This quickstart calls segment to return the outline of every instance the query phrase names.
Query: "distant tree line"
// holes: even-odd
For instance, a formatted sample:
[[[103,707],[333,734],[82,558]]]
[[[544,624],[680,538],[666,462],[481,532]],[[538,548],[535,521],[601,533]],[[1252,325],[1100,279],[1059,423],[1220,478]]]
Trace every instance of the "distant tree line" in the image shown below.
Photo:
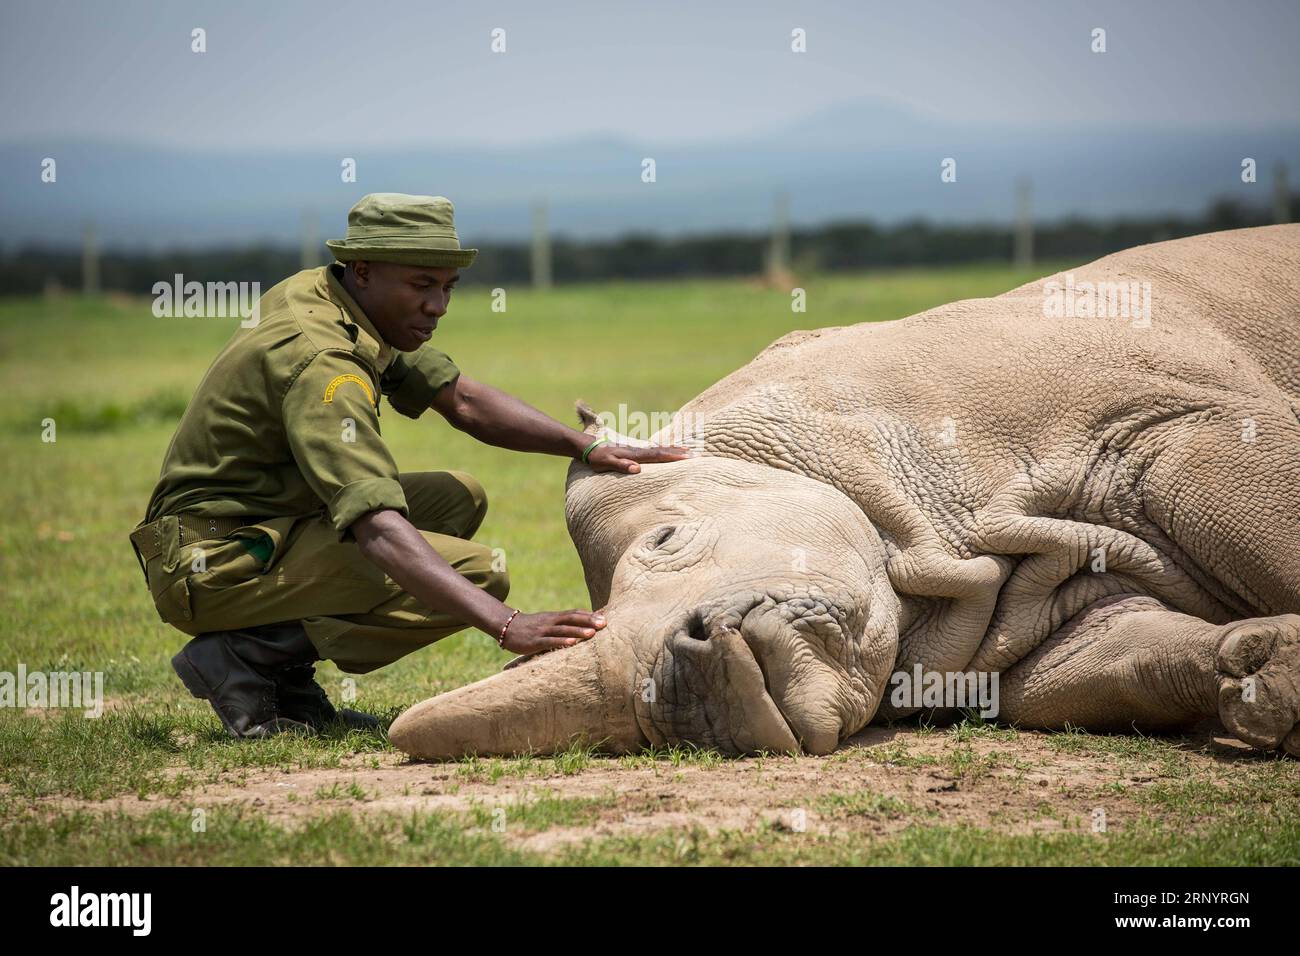
[[[1011,261],[1014,229],[1008,225],[941,225],[919,220],[885,227],[867,222],[839,222],[790,232],[791,263],[795,271],[848,271],[884,267]],[[727,232],[674,238],[635,234],[608,241],[576,241],[558,236],[552,243],[552,272],[557,284],[631,277],[638,279],[751,275],[762,272],[770,242],[766,233]],[[99,254],[100,285],[103,289],[146,295],[159,283],[181,273],[187,281],[258,281],[264,290],[301,268],[301,251],[289,246],[252,245],[238,247],[140,252],[109,248]],[[1079,217],[1034,225],[1034,257],[1085,261],[1131,246],[1212,231],[1270,224],[1272,211],[1224,199],[1214,203],[1200,216],[1093,219]],[[30,245],[5,250],[0,256],[0,295],[35,294],[55,286],[75,291],[81,284],[81,250]],[[463,283],[491,287],[530,282],[530,247],[528,242],[485,244],[473,268],[465,270]],[[1295,221],[1300,210],[1300,193],[1290,200],[1290,220]]]

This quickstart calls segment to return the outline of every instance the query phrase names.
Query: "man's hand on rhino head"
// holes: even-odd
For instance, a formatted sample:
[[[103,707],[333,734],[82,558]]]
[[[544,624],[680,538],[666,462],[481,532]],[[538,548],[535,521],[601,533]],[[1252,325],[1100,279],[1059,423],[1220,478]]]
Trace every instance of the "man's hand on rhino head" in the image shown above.
[[[663,446],[641,447],[606,443],[596,446],[588,456],[588,464],[595,472],[618,471],[633,474],[640,472],[640,463],[655,463],[680,461],[692,457],[691,451],[687,448],[679,446]]]
[[[600,629],[606,626],[606,618],[600,613],[573,609],[563,612],[518,613],[508,625],[503,648],[515,653],[525,655],[567,647],[589,639]]]

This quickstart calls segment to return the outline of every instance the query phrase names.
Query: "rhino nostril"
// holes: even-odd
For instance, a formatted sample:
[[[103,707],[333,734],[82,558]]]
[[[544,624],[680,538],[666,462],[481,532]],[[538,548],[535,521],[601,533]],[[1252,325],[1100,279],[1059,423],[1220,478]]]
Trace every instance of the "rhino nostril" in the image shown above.
[[[699,641],[708,641],[709,635],[700,612],[696,611],[690,614],[687,623],[687,634],[691,639]]]

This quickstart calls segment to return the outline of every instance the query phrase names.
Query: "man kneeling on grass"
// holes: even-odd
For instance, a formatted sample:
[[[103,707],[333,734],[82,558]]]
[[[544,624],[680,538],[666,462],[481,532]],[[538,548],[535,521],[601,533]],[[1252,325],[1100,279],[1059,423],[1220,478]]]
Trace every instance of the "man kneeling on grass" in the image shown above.
[[[130,535],[160,617],[193,638],[171,661],[190,693],[210,702],[228,732],[238,738],[317,730],[337,721],[354,728],[376,727],[378,719],[351,710],[336,711],[314,678],[314,661],[329,659],[345,672],[366,673],[470,625],[492,635],[504,649],[523,654],[568,646],[592,637],[606,622],[587,611],[523,613],[505,604],[509,581],[487,547],[470,541],[488,506],[480,483],[462,471],[400,473],[378,429],[381,395],[402,415],[415,418],[432,407],[457,429],[502,448],[580,458],[599,471],[639,472],[639,464],[687,458],[685,449],[617,447],[565,426],[515,397],[464,376],[447,355],[426,345],[447,309],[459,272],[478,252],[460,247],[450,202],[444,198],[373,193],[351,208],[346,239],[327,242],[338,263],[298,273],[271,289],[261,300],[257,324],[238,330],[204,375],[171,441],[144,520]]]

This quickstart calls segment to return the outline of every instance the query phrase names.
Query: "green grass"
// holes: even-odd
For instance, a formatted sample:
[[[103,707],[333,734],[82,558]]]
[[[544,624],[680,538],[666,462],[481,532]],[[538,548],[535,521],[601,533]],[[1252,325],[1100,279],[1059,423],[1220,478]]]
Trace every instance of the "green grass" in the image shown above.
[[[879,839],[858,833],[827,835],[791,832],[772,824],[753,831],[664,830],[648,836],[591,841],[565,851],[556,862],[593,865],[718,865],[981,866],[1103,865],[1116,866],[1294,865],[1298,862],[1294,849],[1300,834],[1300,822],[1281,820],[1245,832],[1230,823],[1213,825],[1200,833],[1180,835],[1175,842],[1166,828],[1152,823],[1118,834],[1093,834],[1085,825],[1080,833],[1004,834],[970,826],[913,825],[894,837]]]
[[[726,758],[715,749],[686,744],[676,744],[663,748],[651,746],[636,754],[631,754],[620,757],[620,764],[627,769],[659,769],[660,765],[674,768],[691,767],[709,769],[718,767]]]
[[[913,755],[905,740],[896,740],[886,744],[862,749],[862,754],[870,760],[887,765],[909,768],[920,768],[934,766],[939,763],[939,758],[929,754]]]
[[[343,758],[391,750],[386,740],[378,734],[336,732],[310,740],[284,736],[261,741],[236,741],[226,736],[204,702],[190,702],[181,706],[162,700],[155,706],[139,704],[89,720],[76,713],[57,713],[43,719],[0,710],[0,781],[8,785],[13,794],[27,797],[68,796],[94,800],[125,793],[139,795],[178,795],[195,783],[215,780],[227,774],[268,767],[313,769],[341,767]],[[169,775],[168,768],[181,770],[180,776]]]
[[[819,813],[834,815],[895,818],[914,815],[917,811],[905,801],[889,795],[860,791],[850,791],[825,796],[814,802],[813,807]]]
[[[514,828],[530,831],[544,831],[552,827],[575,826],[588,823],[594,810],[610,808],[618,806],[618,798],[611,792],[595,798],[563,798],[552,792],[536,793],[522,801],[501,805],[477,801],[467,815],[474,825],[495,832],[502,832]]]
[[[497,758],[483,758],[473,755],[461,760],[457,767],[457,773],[460,778],[469,782],[484,782],[494,784],[505,778],[518,778],[545,773],[545,763],[533,757]]]
[[[202,832],[195,832],[191,815],[160,810],[136,817],[122,812],[104,815],[77,812],[59,816],[48,822],[6,820],[6,826],[0,828],[0,858],[10,865],[65,866],[115,862],[143,865],[468,865],[514,865],[539,861],[537,856],[512,851],[491,832],[472,827],[462,814],[391,815],[359,817],[345,810],[327,809],[300,827],[282,827],[246,807],[208,814]]]
[[[969,826],[914,822],[892,837],[878,838],[856,831],[827,834],[797,831],[769,822],[747,831],[670,828],[639,836],[582,839],[548,854],[515,849],[499,835],[516,827],[529,831],[584,823],[592,810],[612,806],[611,799],[563,800],[543,796],[517,810],[480,805],[468,813],[356,814],[332,804],[300,827],[281,826],[245,807],[209,812],[199,833],[189,813],[158,811],[136,816],[121,812],[100,815],[78,811],[47,819],[0,806],[0,859],[11,865],[68,866],[95,861],[158,865],[510,865],[555,863],[581,865],[969,865],[992,866],[1093,865],[1120,866],[1297,865],[1300,828],[1294,800],[1281,807],[1244,806],[1195,830],[1182,831],[1150,817],[1121,832],[1092,833],[1087,819],[1077,818],[1073,830],[1046,834],[1010,834]]]
[[[0,863],[527,863],[544,858],[510,849],[484,823],[485,805],[461,814],[353,814],[371,799],[348,770],[391,751],[382,735],[351,734],[237,743],[225,738],[206,705],[188,697],[167,664],[186,637],[157,620],[126,536],[142,515],[176,419],[211,358],[234,330],[237,320],[153,318],[146,300],[65,298],[0,301],[0,361],[6,400],[0,408],[0,455],[8,465],[0,498],[0,670],[102,670],[112,707],[101,719],[0,711]],[[469,374],[515,393],[558,419],[573,423],[575,399],[601,410],[672,411],[792,329],[895,319],[956,299],[994,295],[1056,269],[1047,263],[1031,275],[996,266],[806,278],[808,312],[791,313],[788,296],[732,280],[604,284],[550,291],[509,290],[509,312],[492,313],[488,290],[464,289],[434,339]],[[1186,862],[1214,858],[1236,820],[1234,859],[1257,861],[1295,855],[1297,815],[1277,817],[1287,802],[1262,800],[1294,780],[1261,767],[1246,796],[1173,787],[1154,796],[1151,810],[1213,823],[1194,834],[1137,829],[1099,841],[1088,834],[1049,841],[942,827],[868,795],[851,795],[826,811],[837,817],[905,814],[909,829],[883,842],[857,834],[838,841],[761,827],[757,833],[676,831],[569,846],[546,859],[586,863],[851,862]],[[384,434],[403,470],[465,469],[480,477],[491,504],[478,538],[508,554],[515,605],[537,610],[587,606],[583,575],[563,523],[564,460],[514,454],[475,443],[431,413],[417,422],[385,414]],[[120,796],[180,797],[205,783],[235,781],[260,768],[339,768],[339,780],[298,798],[320,810],[305,827],[284,827],[250,812],[213,812],[206,832],[192,833],[189,818],[164,811],[140,815],[55,809],[58,800],[97,801]],[[378,672],[356,677],[357,708],[388,718],[415,701],[490,675],[508,659],[486,635],[462,632]],[[905,741],[847,752],[826,771],[849,770],[856,759],[970,779],[1014,764],[1015,732],[968,721],[953,729],[947,758],[909,753]],[[597,762],[588,743],[553,757],[461,761],[455,779],[468,783],[580,776]],[[715,751],[673,746],[598,765],[668,776],[715,769],[725,762]],[[508,818],[510,827],[564,826],[610,807],[609,797],[568,800],[542,795]],[[1178,747],[1139,738],[1052,737],[1061,750],[1154,760],[1177,768]],[[317,676],[338,701],[344,675],[323,663]],[[788,757],[753,761],[756,779]],[[42,442],[43,420],[54,419],[57,441]],[[999,751],[979,757],[970,746],[995,741]]]

